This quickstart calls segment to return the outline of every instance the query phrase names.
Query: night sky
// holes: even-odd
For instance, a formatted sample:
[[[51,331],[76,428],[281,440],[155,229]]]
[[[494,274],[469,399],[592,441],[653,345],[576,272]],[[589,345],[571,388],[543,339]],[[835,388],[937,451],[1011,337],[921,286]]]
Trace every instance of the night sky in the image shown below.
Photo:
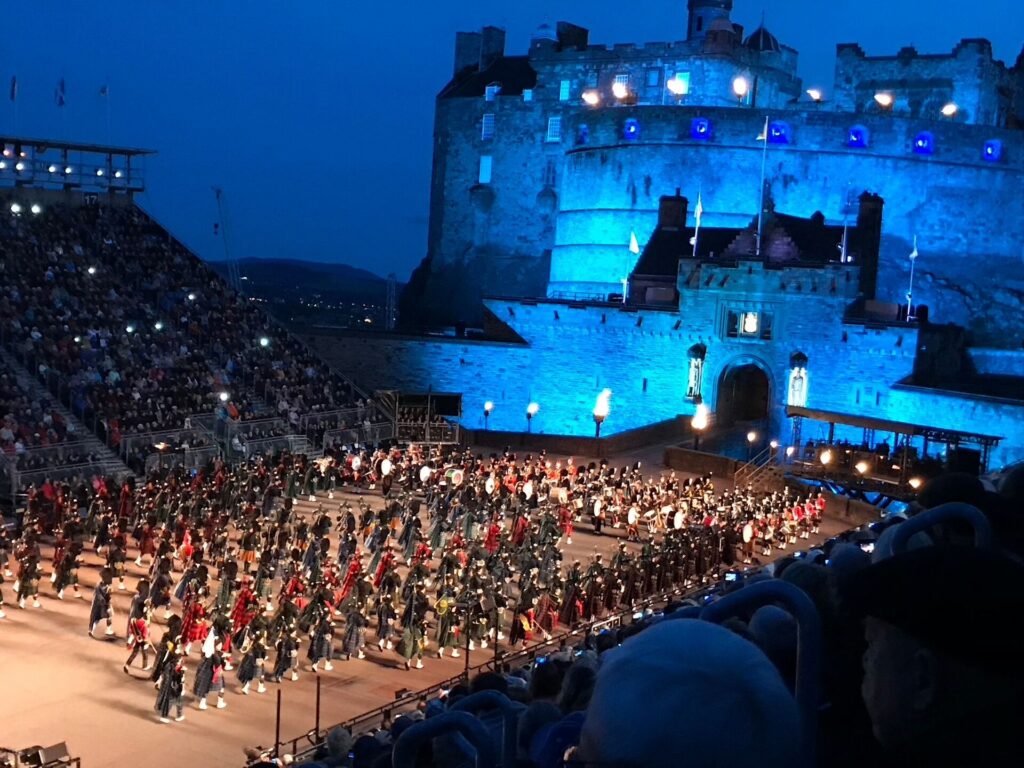
[[[4,3],[5,33],[0,48],[0,73],[4,96],[0,117],[4,130],[33,137],[102,142],[156,149],[160,154],[148,160],[146,208],[205,258],[223,258],[223,242],[212,235],[216,209],[211,186],[223,186],[227,197],[231,246],[235,257],[281,257],[345,262],[404,279],[425,253],[434,96],[451,75],[454,32],[494,24],[508,30],[507,52],[524,54],[533,28],[562,19],[590,28],[592,43],[660,41],[685,38],[686,0],[565,0],[518,0],[506,4],[468,0],[358,4],[351,0],[302,2],[251,0],[36,0],[26,3]],[[948,52],[962,37],[986,37],[993,42],[996,56],[1013,65],[1024,38],[1020,0],[884,0],[736,0],[733,18],[752,32],[764,11],[768,27],[782,42],[799,50],[804,87],[831,85],[835,43],[859,42],[869,54],[890,54],[910,43],[921,52]],[[67,105],[55,107],[54,89],[61,76],[66,79]],[[6,94],[11,75],[18,77],[17,116]],[[99,90],[109,84],[110,131]]]

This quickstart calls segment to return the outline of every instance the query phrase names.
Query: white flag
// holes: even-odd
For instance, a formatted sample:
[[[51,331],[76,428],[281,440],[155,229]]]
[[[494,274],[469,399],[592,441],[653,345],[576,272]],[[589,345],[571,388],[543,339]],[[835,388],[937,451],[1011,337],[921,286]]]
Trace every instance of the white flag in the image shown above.
[[[698,196],[697,204],[695,210],[695,217],[696,227],[699,228],[701,221],[703,210],[702,201],[700,192],[699,191]]]
[[[636,254],[640,254],[640,249],[638,241],[635,232],[631,232],[630,238],[629,249],[631,253]]]
[[[766,115],[764,126],[762,133],[757,136],[756,140],[759,141],[767,142],[769,125],[769,120]]]
[[[913,242],[913,249],[909,256],[910,259],[912,260],[916,259],[919,255],[917,245],[917,237],[915,234]]]

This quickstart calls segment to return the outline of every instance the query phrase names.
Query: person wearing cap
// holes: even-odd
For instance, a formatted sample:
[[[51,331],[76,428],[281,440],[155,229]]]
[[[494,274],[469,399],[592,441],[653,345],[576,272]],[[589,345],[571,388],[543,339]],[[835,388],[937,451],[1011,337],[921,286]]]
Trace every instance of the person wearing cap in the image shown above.
[[[867,647],[862,659],[864,672],[861,692],[876,738],[892,765],[964,766],[1020,764],[1019,730],[1024,720],[1024,679],[1018,638],[1010,629],[1013,619],[1024,614],[1024,565],[992,551],[953,545],[937,545],[898,553],[855,574],[841,589],[847,608],[862,619]]]

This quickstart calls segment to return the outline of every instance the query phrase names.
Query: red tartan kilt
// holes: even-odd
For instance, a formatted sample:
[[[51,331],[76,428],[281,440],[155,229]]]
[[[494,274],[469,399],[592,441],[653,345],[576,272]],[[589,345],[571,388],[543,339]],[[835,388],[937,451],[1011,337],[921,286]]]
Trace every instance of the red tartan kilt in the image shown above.
[[[143,555],[155,555],[156,551],[156,545],[155,540],[148,538],[143,540],[140,550],[140,557]]]
[[[188,642],[204,641],[206,639],[209,629],[206,625],[196,624],[189,629],[188,636]]]

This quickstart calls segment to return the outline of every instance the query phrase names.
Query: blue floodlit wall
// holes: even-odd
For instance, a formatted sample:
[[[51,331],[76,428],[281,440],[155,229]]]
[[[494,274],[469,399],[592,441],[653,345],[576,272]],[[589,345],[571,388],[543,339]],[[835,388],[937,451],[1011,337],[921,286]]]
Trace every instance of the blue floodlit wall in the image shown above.
[[[714,418],[723,371],[750,362],[762,368],[770,380],[771,432],[785,443],[791,426],[784,414],[790,358],[797,351],[808,357],[808,406],[955,429],[989,432],[1007,438],[993,455],[993,466],[1024,457],[1024,405],[899,388],[898,382],[911,374],[918,335],[912,327],[871,327],[848,323],[814,311],[833,303],[824,298],[808,301],[806,295],[779,319],[779,341],[747,342],[720,338],[717,314],[719,305],[713,297],[705,313],[622,309],[613,305],[583,307],[565,302],[487,301],[488,309],[528,341],[524,344],[387,336],[314,336],[307,339],[322,355],[368,389],[395,388],[418,392],[430,390],[463,393],[464,426],[482,428],[484,401],[496,402],[489,425],[496,430],[526,431],[525,406],[533,400],[541,405],[532,429],[543,433],[588,436],[595,432],[591,414],[598,392],[611,388],[611,413],[601,433],[612,434],[695,411],[693,402],[686,397],[689,348],[702,342],[707,348],[702,394]],[[805,424],[803,437],[821,437],[810,424]],[[860,440],[861,431],[852,429],[847,438]]]
[[[915,234],[921,255],[916,264],[914,301],[930,306],[932,319],[970,328],[976,343],[1013,348],[1021,346],[1024,305],[1024,262],[1019,258],[1024,226],[1024,134],[1017,130],[893,117],[807,111],[782,113],[790,130],[789,142],[768,145],[765,180],[776,209],[804,218],[820,210],[830,222],[842,222],[845,211],[853,222],[857,212],[847,202],[867,189],[886,199],[877,291],[879,300],[902,303],[909,281],[909,259]],[[548,296],[603,295],[621,290],[620,280],[629,274],[638,257],[627,247],[634,232],[642,248],[656,226],[659,197],[679,189],[690,201],[689,226],[699,191],[703,202],[703,226],[739,227],[749,225],[757,211],[762,144],[755,139],[763,129],[764,111],[655,106],[596,110],[573,118],[588,126],[587,144],[568,148],[559,189],[559,202]],[[855,121],[871,135],[868,148],[849,147],[849,130]],[[691,121],[701,116],[711,122],[711,139],[693,139]],[[622,129],[628,119],[637,119],[643,128],[638,141],[623,141]],[[925,129],[933,136],[932,154],[914,152],[915,140]],[[989,140],[1000,140],[1004,153],[997,163],[985,158],[983,149]]]

